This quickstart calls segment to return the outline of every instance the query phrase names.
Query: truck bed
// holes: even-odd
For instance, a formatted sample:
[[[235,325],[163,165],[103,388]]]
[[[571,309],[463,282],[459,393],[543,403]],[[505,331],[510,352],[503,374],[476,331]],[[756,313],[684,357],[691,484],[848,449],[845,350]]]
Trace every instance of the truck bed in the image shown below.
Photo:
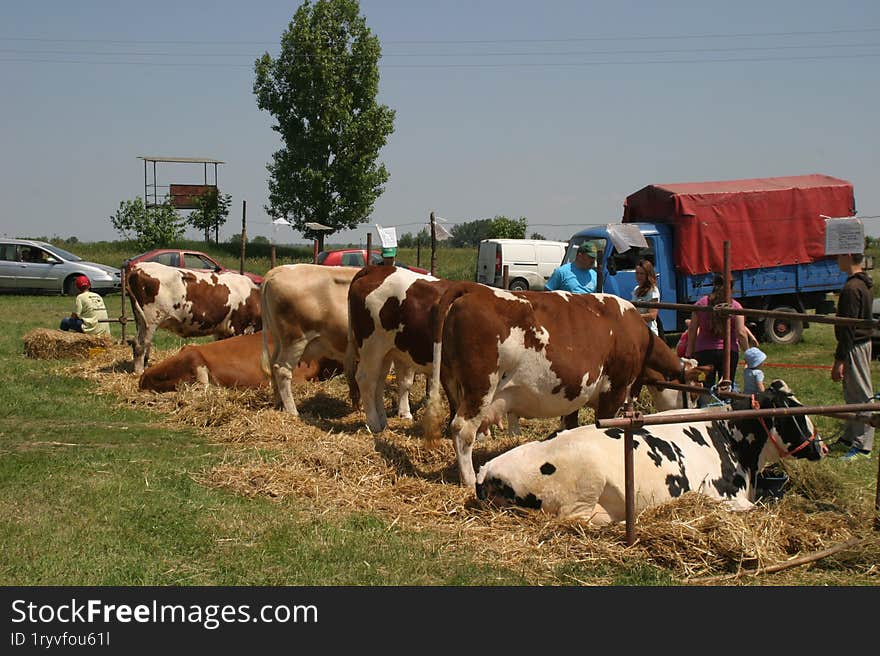
[[[838,269],[836,259],[825,258],[812,263],[787,265],[733,272],[734,282],[734,297],[738,299],[756,296],[775,296],[793,294],[823,293],[840,289],[846,281],[847,275]],[[701,297],[711,292],[714,273],[686,275],[680,278],[684,288],[679,290],[679,302],[693,303]]]

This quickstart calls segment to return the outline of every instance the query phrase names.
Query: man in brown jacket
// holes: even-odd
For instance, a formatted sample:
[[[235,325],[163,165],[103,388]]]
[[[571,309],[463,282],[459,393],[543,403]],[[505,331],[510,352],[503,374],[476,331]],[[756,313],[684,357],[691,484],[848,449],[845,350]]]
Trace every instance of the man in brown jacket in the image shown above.
[[[831,379],[836,382],[843,381],[843,391],[846,404],[873,402],[871,371],[871,327],[838,326],[834,327],[837,345]],[[872,320],[873,295],[871,289],[873,285],[871,278],[863,271],[863,253],[837,255],[839,269],[849,275],[839,295],[837,316]],[[874,438],[874,428],[869,424],[855,420],[848,420],[840,441],[849,446],[849,451],[841,458],[848,461],[870,457]]]

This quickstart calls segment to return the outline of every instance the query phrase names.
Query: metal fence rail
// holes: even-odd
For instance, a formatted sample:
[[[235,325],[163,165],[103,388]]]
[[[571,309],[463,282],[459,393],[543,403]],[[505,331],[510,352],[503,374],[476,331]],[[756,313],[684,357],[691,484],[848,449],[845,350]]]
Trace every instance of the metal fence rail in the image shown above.
[[[880,412],[880,403],[850,404],[823,406],[805,406],[798,408],[776,408],[735,411],[727,410],[720,411],[706,410],[696,415],[692,413],[684,414],[644,415],[634,410],[632,396],[627,399],[623,417],[595,420],[598,428],[624,427],[624,458],[626,514],[626,539],[628,546],[634,543],[633,429],[648,425],[673,424],[697,420],[705,421],[768,417],[768,416],[825,415],[843,419],[858,419],[875,425],[880,422],[880,416],[873,414]],[[880,321],[876,320],[746,308],[735,308],[731,307],[730,282],[732,278],[730,266],[730,241],[724,241],[723,276],[726,284],[724,302],[711,307],[677,303],[631,301],[635,307],[653,309],[670,309],[688,312],[714,312],[725,316],[738,315],[766,318],[777,318],[836,325],[880,328]],[[690,386],[670,383],[643,381],[643,384],[661,386],[688,392],[713,393],[720,398],[740,398],[746,396],[731,391],[730,360],[731,339],[730,322],[726,322],[724,341],[724,372],[715,392]],[[875,513],[873,525],[876,531],[880,531],[880,467],[878,467],[874,509]]]

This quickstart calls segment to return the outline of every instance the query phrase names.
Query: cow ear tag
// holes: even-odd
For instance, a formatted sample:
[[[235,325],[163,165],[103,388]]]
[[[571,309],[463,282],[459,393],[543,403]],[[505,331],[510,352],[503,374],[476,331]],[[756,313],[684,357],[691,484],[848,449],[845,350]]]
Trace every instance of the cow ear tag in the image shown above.
[[[697,380],[701,382],[702,382],[706,380],[706,373],[701,371],[700,370]]]

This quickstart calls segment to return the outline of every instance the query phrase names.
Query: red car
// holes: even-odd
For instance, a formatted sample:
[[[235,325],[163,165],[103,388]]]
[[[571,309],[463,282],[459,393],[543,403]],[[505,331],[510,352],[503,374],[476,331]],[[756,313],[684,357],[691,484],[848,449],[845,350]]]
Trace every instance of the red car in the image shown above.
[[[360,267],[364,266],[367,255],[367,249],[337,249],[339,250],[323,251],[317,254],[317,264],[329,266],[353,266]],[[383,260],[381,254],[381,250],[372,250],[370,256],[370,264],[381,264]],[[396,266],[408,269],[421,274],[429,274],[428,270],[418,267],[396,262]]]
[[[184,249],[155,249],[125,260],[122,267],[128,269],[130,265],[142,262],[157,262],[169,266],[201,271],[230,272],[238,273],[239,271],[227,268],[205,253],[199,251]],[[248,277],[257,285],[261,285],[264,277],[246,271],[244,275]]]

